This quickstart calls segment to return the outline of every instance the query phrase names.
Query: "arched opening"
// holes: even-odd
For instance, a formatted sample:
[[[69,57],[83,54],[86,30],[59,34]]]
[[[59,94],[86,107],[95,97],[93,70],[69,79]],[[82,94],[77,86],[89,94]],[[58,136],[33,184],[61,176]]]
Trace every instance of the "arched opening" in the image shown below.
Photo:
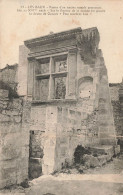
[[[93,90],[93,78],[91,77],[82,77],[84,78],[80,78],[78,82],[79,90],[79,98],[90,98],[92,94]]]

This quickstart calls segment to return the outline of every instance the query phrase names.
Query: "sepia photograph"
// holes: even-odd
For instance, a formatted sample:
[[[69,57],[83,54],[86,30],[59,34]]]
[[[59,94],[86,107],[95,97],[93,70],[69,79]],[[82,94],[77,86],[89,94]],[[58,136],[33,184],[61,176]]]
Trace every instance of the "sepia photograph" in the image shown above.
[[[123,36],[123,1],[109,0],[91,0],[60,0],[44,0],[0,0],[0,110],[0,195],[110,195],[123,195]]]

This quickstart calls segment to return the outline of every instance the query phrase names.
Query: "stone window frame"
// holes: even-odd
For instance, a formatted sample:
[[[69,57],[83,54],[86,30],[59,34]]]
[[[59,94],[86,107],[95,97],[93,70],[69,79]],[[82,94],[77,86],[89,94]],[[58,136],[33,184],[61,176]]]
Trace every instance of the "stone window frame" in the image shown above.
[[[40,57],[37,59],[36,59],[38,62],[39,64],[39,60],[44,59],[42,60],[46,61],[44,60],[49,58],[49,72],[44,74],[37,74],[35,73],[36,80],[37,79],[49,79],[49,92],[48,99],[45,101],[52,100],[59,100],[57,99],[55,99],[55,87],[54,82],[55,78],[64,77],[66,77],[66,93],[65,98],[66,100],[68,85],[68,52],[66,52],[62,53],[55,54],[48,56],[44,56]],[[57,58],[61,59],[59,58],[63,58],[63,56],[66,57],[67,66],[67,70],[66,71],[56,72],[55,71],[55,59]],[[59,99],[61,100],[62,100],[64,99]],[[40,101],[42,101],[41,99]]]

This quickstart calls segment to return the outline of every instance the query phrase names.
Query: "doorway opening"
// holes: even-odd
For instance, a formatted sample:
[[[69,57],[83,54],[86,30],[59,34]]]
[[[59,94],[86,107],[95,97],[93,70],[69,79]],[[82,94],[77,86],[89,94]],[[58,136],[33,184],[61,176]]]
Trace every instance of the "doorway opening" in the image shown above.
[[[29,179],[32,179],[40,177],[42,174],[42,161],[44,153],[43,154],[43,149],[41,145],[41,138],[42,132],[38,130],[34,130],[36,131],[30,131],[30,136],[29,151]]]

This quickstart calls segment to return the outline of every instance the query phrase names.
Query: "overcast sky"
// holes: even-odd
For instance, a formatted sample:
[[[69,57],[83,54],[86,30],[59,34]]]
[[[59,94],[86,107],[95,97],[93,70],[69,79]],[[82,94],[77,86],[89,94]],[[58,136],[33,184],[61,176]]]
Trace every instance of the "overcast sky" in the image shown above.
[[[31,1],[17,0],[16,2],[13,0],[1,0],[0,11],[1,11],[0,24],[1,31],[0,38],[1,43],[0,46],[1,55],[0,58],[0,64],[2,69],[7,64],[11,64],[18,63],[19,49],[19,45],[22,45],[24,40],[44,35],[49,34],[50,31],[57,32],[68,30],[74,28],[80,27],[84,29],[92,27],[97,27],[99,31],[101,40],[99,46],[102,50],[108,72],[109,82],[121,82],[123,75],[123,5],[122,1],[72,1],[67,3],[64,1],[58,1],[52,0],[49,1],[51,6],[67,6],[65,5],[74,6],[102,6],[106,11],[102,13],[94,14],[87,16],[30,16],[26,13],[21,13],[17,12],[17,8],[19,8],[19,5],[23,5],[23,2],[27,3],[27,5],[47,5],[48,0],[42,1],[43,0]]]

